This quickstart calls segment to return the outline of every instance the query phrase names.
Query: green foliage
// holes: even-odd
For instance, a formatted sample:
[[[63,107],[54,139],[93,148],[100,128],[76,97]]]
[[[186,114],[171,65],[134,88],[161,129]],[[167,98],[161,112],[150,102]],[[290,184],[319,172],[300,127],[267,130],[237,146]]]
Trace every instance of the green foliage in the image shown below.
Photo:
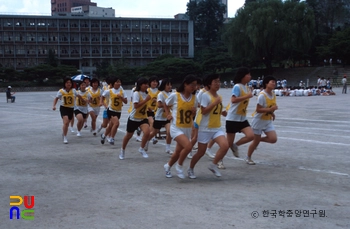
[[[96,67],[96,71],[94,71],[94,74],[100,79],[106,78],[106,77],[114,75],[112,74],[114,73],[110,74],[108,70],[108,69],[110,65],[111,64],[107,61],[102,61],[104,62],[98,63],[98,65]]]
[[[147,76],[156,75],[160,78],[169,78],[173,80],[175,82],[180,82],[186,75],[191,74],[195,74],[197,75],[201,73],[201,69],[199,64],[196,63],[191,60],[189,60],[178,58],[164,58],[166,59],[157,60],[149,64],[145,67],[140,69],[139,70],[142,76]]]
[[[329,45],[325,46],[318,47],[318,51],[321,56],[329,56],[334,58],[332,59],[341,59],[345,65],[345,63],[350,63],[350,28],[349,28],[342,31],[340,31],[334,34],[331,38],[329,42]]]
[[[50,48],[48,55],[47,64],[51,66],[56,67],[58,66],[58,60],[53,49],[52,51]]]
[[[203,0],[199,2],[194,1],[190,1],[187,5],[187,14],[190,19],[194,21],[194,28],[195,46],[206,46],[210,47],[211,45],[219,40],[219,32],[222,26],[223,26],[224,18],[223,16],[226,11],[226,6],[219,1],[215,0]]]
[[[234,66],[232,58],[224,47],[220,47],[222,48],[210,48],[203,50],[202,56],[202,60],[203,60],[201,63],[203,72],[206,73],[215,73],[220,71],[221,72],[225,72],[227,68],[231,68]]]
[[[273,62],[279,62],[285,59],[299,59],[306,55],[311,46],[314,35],[314,18],[313,13],[304,2],[273,0],[262,0],[258,1],[252,1],[243,8],[238,9],[236,16],[227,26],[226,31],[223,35],[223,39],[229,50],[234,61],[239,61],[240,65],[252,66],[256,66],[262,63],[266,66],[268,74],[272,74],[273,69],[272,66]]]

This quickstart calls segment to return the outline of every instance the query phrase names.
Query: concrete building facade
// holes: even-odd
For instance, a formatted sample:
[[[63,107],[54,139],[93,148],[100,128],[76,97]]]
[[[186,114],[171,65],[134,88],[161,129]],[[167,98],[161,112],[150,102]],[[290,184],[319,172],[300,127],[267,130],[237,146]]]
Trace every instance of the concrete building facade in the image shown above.
[[[194,54],[193,35],[193,22],[188,20],[166,19],[140,18],[98,18],[84,17],[83,15],[75,16],[34,16],[0,15],[0,67],[7,67],[22,70],[28,67],[32,67],[46,62],[48,57],[49,50],[53,50],[61,64],[66,64],[73,65],[87,73],[91,73],[95,70],[97,65],[103,61],[107,61],[112,63],[122,59],[126,60],[130,66],[143,66],[149,63],[159,56],[165,54],[171,54],[177,57],[186,58],[193,58]]]
[[[51,14],[54,15],[55,13],[66,12],[71,12],[71,8],[73,7],[89,5],[92,6],[97,6],[97,3],[92,2],[89,0],[51,0]]]

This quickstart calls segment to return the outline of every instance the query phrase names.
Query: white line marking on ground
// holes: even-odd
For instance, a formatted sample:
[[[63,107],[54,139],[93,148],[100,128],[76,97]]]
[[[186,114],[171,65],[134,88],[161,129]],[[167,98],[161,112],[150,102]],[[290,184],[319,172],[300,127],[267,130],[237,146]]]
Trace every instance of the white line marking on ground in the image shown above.
[[[334,175],[345,176],[350,176],[349,174],[345,173],[338,172],[329,170],[323,170],[308,168],[306,168],[302,166],[295,167],[286,165],[279,164],[273,163],[254,161],[256,160],[253,161],[257,164],[259,164],[271,166],[280,167],[291,168],[295,168],[301,170],[309,171],[314,172],[325,173]],[[225,156],[225,159],[238,160],[243,161],[245,160],[241,158],[237,158],[232,156]]]
[[[349,132],[350,134],[350,130],[338,129],[333,129],[335,128],[331,129],[321,128],[310,127],[300,126],[302,127],[293,126],[277,125],[274,124],[275,127],[278,127],[292,129],[300,129],[317,130],[321,130],[322,132],[326,131],[341,132]],[[345,127],[343,126],[342,126],[343,128]]]
[[[313,143],[322,144],[331,145],[329,144],[334,145],[349,146],[350,146],[350,144],[343,143],[331,142],[320,141],[314,140],[301,139],[297,138],[282,137],[278,137],[279,139],[283,139],[297,141],[309,142]]]
[[[278,120],[284,120],[292,122],[301,121],[315,122],[320,123],[320,122],[323,123],[343,123],[350,124],[350,121],[330,120],[322,120],[316,119],[318,120],[312,119],[308,119],[292,118],[278,118]]]

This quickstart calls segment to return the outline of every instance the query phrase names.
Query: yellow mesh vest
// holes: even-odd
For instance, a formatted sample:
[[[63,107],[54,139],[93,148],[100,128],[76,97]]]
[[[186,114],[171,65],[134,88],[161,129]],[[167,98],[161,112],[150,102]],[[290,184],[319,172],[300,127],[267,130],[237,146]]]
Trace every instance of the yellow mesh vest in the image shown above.
[[[236,114],[239,115],[246,116],[247,112],[247,108],[249,103],[249,99],[247,99],[242,101],[241,101],[238,106],[237,109]],[[247,95],[247,94],[240,85],[240,96],[243,96]],[[247,91],[248,91],[248,87],[246,86]]]
[[[200,106],[198,110],[197,108],[197,111],[195,119],[195,123],[199,125],[201,121],[202,117],[201,109]],[[207,91],[205,90],[207,89],[203,88],[201,90],[203,94],[202,95]]]
[[[117,97],[118,94],[114,94],[112,89],[110,89],[109,92],[109,99],[110,97],[109,101],[111,109],[115,110],[116,111],[121,111],[122,109],[123,104],[122,99]],[[121,89],[119,95],[122,97],[124,97],[123,93],[123,89],[122,91]]]
[[[148,95],[152,96],[151,97],[151,100],[148,101],[148,106],[151,110],[155,111],[157,107],[157,97],[160,91],[159,90],[155,93],[152,93],[152,91],[149,87],[147,90],[148,91]],[[155,100],[155,101],[152,100],[156,99]]]
[[[223,107],[222,103],[218,104],[209,112],[209,117],[208,128],[220,128],[221,126],[221,112]],[[213,103],[215,99],[209,92],[208,94],[210,95],[211,99],[211,103]]]
[[[63,100],[62,106],[72,108],[74,107],[74,96],[72,88],[69,92],[64,91],[66,90],[60,89],[60,93],[62,94],[62,102]]]
[[[136,109],[136,111],[134,115],[134,118],[137,119],[147,119],[147,109],[148,103],[147,103],[142,106]],[[142,97],[140,92],[138,92],[139,94],[139,103],[143,101],[144,99]]]
[[[128,111],[128,113],[131,113],[133,106],[132,97],[130,100],[130,105]],[[132,90],[132,92],[134,92],[136,88],[134,87]]]
[[[168,95],[164,92],[162,92],[165,99],[165,101],[168,97]],[[163,109],[162,117],[165,118],[166,118],[165,110]],[[171,110],[172,108],[172,106],[169,106],[168,109]]]
[[[194,107],[195,101],[195,97],[193,94],[191,100],[188,102],[183,101],[179,92],[176,93],[177,97],[177,102],[178,100],[176,115],[176,126],[180,128],[191,128],[192,126],[193,119],[192,108]]]
[[[273,92],[273,97],[271,100],[265,93],[261,92],[260,93],[260,94],[263,93],[267,104],[267,108],[271,108],[272,106],[276,105],[276,96]],[[261,120],[271,120],[272,118],[272,114],[270,113],[265,113],[261,116]]]
[[[93,107],[99,107],[100,103],[100,101],[101,91],[99,87],[98,89],[95,94],[92,90],[90,90],[91,100],[90,106]]]
[[[78,97],[76,97],[76,106],[86,107],[87,105],[87,104],[85,100],[87,100],[88,96],[88,91],[85,91],[84,94],[80,94],[81,96],[81,98],[82,96],[84,100],[83,100]]]

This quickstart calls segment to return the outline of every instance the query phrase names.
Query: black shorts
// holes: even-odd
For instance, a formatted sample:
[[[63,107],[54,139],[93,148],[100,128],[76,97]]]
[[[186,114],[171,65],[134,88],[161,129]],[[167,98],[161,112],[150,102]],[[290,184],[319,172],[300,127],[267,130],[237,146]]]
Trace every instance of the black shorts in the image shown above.
[[[76,117],[78,114],[82,114],[83,118],[86,119],[87,118],[87,114],[85,114],[79,110],[74,110],[74,113]]]
[[[139,128],[137,127],[139,127],[143,124],[148,124],[149,126],[148,121],[148,119],[144,119],[141,121],[135,121],[128,119],[127,126],[126,130],[127,130],[128,133],[135,133],[133,132]]]
[[[72,120],[74,111],[74,108],[64,107],[65,106],[60,106],[60,112],[62,119],[64,116],[68,116],[68,119],[71,120]]]
[[[249,122],[246,120],[242,122],[232,121],[226,121],[226,133],[234,133],[241,132],[241,130],[245,128],[250,126]]]
[[[159,130],[167,124],[170,123],[170,120],[165,121],[155,120],[153,124],[153,128]]]
[[[121,116],[121,112],[109,111],[111,110],[107,109],[107,115],[108,119],[112,119],[110,118],[116,116],[119,120]]]
[[[155,112],[151,111],[153,112],[150,111],[147,111],[147,117],[154,117],[155,116]]]

